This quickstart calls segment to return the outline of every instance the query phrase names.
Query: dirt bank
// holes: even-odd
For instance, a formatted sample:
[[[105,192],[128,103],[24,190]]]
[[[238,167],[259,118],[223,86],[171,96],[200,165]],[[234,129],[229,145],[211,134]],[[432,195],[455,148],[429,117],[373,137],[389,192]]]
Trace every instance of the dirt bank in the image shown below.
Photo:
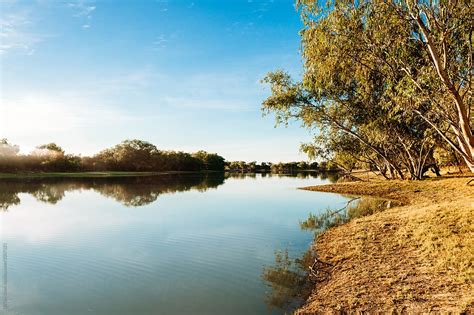
[[[320,235],[314,245],[320,259],[333,265],[329,268],[330,276],[327,280],[317,284],[306,303],[296,314],[334,313],[348,312],[352,313],[365,312],[426,313],[433,312],[474,313],[474,187],[466,184],[470,178],[439,178],[422,181],[380,181],[342,183],[304,188],[310,190],[357,195],[369,195],[401,200],[405,205],[377,213],[367,217],[356,219],[344,225],[333,228]]]

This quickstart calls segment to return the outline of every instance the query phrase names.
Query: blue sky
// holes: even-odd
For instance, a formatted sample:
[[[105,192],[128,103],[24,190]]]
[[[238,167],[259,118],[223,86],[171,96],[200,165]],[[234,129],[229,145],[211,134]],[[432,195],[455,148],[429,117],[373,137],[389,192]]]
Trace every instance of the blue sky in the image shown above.
[[[30,1],[1,0],[0,56],[1,60],[0,97],[0,135],[19,145],[25,153],[42,143],[56,142],[68,152],[92,154],[126,139],[138,138],[152,142],[160,148],[190,151],[205,150],[219,153],[229,160],[285,161],[306,159],[299,151],[299,144],[310,140],[309,134],[295,123],[286,128],[274,128],[274,118],[261,116],[260,106],[268,91],[259,81],[268,71],[284,68],[298,78],[301,72],[298,32],[302,24],[291,0],[211,0],[198,1],[182,0],[48,1],[44,0]]]

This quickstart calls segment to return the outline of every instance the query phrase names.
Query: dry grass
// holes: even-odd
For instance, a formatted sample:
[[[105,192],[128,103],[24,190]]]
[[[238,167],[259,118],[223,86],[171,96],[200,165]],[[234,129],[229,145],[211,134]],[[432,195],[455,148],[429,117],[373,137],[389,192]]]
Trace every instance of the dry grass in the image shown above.
[[[312,187],[306,189],[357,195],[369,195],[401,200],[405,205],[352,221],[342,226],[328,230],[318,238],[316,248],[320,259],[334,263],[330,279],[317,285],[305,306],[296,313],[303,314],[334,312],[396,312],[421,313],[440,312],[469,313],[474,311],[474,219],[474,186],[465,185],[470,178],[465,177],[453,178],[446,177],[414,182],[402,181],[380,181],[344,183]]]

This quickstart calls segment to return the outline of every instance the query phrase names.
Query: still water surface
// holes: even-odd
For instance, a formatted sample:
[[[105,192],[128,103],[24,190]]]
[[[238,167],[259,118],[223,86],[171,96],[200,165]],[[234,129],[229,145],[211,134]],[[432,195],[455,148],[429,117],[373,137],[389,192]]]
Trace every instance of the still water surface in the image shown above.
[[[269,289],[262,277],[262,269],[274,263],[276,250],[288,249],[291,255],[299,255],[307,249],[313,239],[313,233],[301,230],[299,223],[307,218],[309,214],[342,207],[348,199],[339,195],[298,190],[297,187],[321,184],[330,180],[312,176],[245,176],[231,177],[215,174],[211,175],[177,175],[136,178],[59,179],[19,181],[0,180],[0,205],[2,249],[2,302],[0,314],[36,315],[103,314],[281,314],[282,310],[268,307],[265,302]]]

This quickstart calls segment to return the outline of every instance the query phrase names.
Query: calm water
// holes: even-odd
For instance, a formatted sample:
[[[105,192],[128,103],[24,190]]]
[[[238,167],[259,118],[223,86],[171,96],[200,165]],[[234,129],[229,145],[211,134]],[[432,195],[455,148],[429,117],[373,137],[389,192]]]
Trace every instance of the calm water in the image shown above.
[[[313,233],[300,229],[299,223],[307,218],[310,212],[317,214],[329,208],[336,209],[344,205],[348,198],[337,195],[297,190],[298,187],[324,183],[329,179],[279,176],[245,176],[226,178],[222,175],[202,176],[195,175],[179,176],[175,175],[125,179],[0,181],[1,234],[3,246],[2,265],[2,302],[0,314],[43,314],[47,315],[86,314],[275,314],[284,312],[278,309],[269,309],[264,300],[270,289],[262,279],[262,269],[274,263],[276,250],[288,249],[291,255],[299,255],[307,249],[313,238]]]

